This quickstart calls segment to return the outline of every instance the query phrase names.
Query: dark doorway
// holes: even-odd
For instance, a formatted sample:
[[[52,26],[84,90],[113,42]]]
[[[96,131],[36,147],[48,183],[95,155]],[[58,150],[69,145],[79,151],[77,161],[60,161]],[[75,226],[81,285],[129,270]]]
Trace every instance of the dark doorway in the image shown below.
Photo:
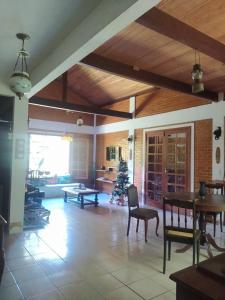
[[[0,96],[0,213],[8,222],[9,220],[10,196],[11,176],[11,172],[12,150],[12,129],[13,107],[13,98],[9,97]]]

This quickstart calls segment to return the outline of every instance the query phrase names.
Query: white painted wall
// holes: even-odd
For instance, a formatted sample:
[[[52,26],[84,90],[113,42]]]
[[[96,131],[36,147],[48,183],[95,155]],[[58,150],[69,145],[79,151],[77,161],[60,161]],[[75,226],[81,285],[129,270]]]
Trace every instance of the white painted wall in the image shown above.
[[[11,191],[10,214],[10,233],[16,233],[21,231],[23,226],[24,206],[25,181],[26,177],[26,172],[28,168],[28,105],[28,100],[25,96],[21,101],[16,96],[14,107],[13,135],[13,152],[12,163],[11,186]],[[17,144],[18,140],[20,143],[24,143],[24,155],[20,155],[21,158],[17,157],[18,153]]]

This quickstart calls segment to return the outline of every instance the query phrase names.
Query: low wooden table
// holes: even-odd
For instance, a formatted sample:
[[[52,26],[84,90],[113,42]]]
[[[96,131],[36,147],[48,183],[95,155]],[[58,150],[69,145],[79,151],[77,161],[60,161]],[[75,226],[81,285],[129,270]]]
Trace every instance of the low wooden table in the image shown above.
[[[176,282],[176,300],[220,300],[225,299],[225,274],[223,274],[225,267],[225,253],[220,255],[206,261],[199,263],[198,267],[194,266],[187,268],[170,275],[170,279]]]
[[[69,199],[79,204],[82,209],[84,209],[84,206],[87,205],[95,205],[96,208],[98,205],[98,197],[99,191],[97,190],[87,188],[83,189],[79,189],[72,187],[65,187],[61,189],[64,191],[64,202],[67,202],[68,200]],[[93,200],[91,200],[84,197],[90,195],[95,195],[95,199]]]

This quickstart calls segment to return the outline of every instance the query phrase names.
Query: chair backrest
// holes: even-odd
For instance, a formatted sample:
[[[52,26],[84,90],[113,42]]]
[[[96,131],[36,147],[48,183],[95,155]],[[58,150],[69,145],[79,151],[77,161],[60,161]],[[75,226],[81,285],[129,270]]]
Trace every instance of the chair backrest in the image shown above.
[[[196,217],[195,202],[193,201],[186,201],[174,198],[175,199],[167,199],[165,196],[163,199],[163,220],[164,230],[168,228],[171,229],[185,229],[189,228],[195,230],[196,228]],[[192,222],[191,226],[188,226],[188,220],[187,216],[192,214]]]
[[[224,190],[223,186],[219,185],[221,184],[213,183],[206,183],[206,189],[208,194],[222,194],[223,196]]]
[[[129,210],[130,208],[139,207],[138,197],[138,193],[137,188],[135,185],[131,184],[127,189],[128,203]]]

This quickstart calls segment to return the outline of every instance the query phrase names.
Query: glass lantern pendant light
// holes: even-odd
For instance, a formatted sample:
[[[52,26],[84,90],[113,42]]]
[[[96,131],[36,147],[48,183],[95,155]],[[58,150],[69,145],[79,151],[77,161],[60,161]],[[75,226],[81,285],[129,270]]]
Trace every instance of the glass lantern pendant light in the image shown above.
[[[10,88],[19,98],[20,100],[24,95],[24,94],[30,91],[32,86],[29,74],[28,72],[27,61],[26,61],[29,56],[29,54],[24,48],[24,41],[30,39],[30,35],[22,33],[18,33],[19,34],[16,34],[17,38],[22,41],[22,47],[19,52],[18,55],[14,69],[14,71],[10,78],[9,84]]]
[[[84,122],[81,116],[80,115],[76,121],[77,126],[79,126],[79,127],[83,125],[84,123]]]
[[[192,93],[198,93],[204,91],[204,83],[202,81],[203,76],[203,72],[201,68],[200,60],[200,56],[198,51],[198,62],[197,64],[196,55],[196,49],[195,51],[195,64],[193,65],[192,76],[193,81],[192,88]]]

